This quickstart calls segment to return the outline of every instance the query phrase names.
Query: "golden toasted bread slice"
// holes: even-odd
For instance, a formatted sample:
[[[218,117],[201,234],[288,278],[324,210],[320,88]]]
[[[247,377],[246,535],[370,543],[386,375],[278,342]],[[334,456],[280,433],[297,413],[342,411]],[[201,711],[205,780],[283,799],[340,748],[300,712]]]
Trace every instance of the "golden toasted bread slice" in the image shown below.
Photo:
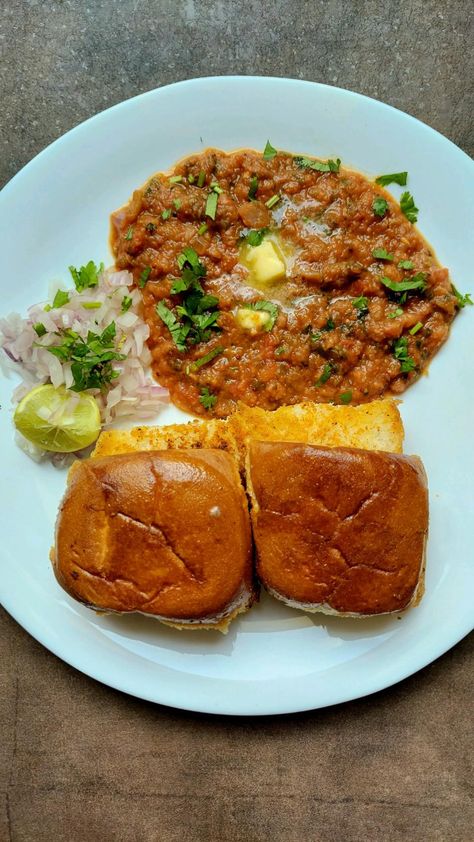
[[[389,400],[378,400],[356,407],[306,403],[282,407],[274,411],[267,411],[240,404],[237,412],[227,420],[195,421],[185,424],[156,427],[141,426],[128,431],[105,431],[99,438],[93,456],[98,457],[137,451],[200,448],[209,448],[227,451],[232,454],[239,452],[242,468],[250,440],[299,442],[332,447],[356,447],[360,449],[403,452],[403,427],[396,402]]]

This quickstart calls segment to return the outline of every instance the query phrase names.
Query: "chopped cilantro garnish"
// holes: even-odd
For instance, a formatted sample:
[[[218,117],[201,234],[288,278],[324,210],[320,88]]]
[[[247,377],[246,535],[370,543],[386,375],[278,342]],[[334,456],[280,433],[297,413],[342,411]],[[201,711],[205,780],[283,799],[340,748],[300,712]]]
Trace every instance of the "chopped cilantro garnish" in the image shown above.
[[[201,262],[194,249],[186,247],[177,259],[178,265],[182,272],[181,278],[175,280],[170,291],[171,295],[182,294],[181,303],[176,306],[175,312],[171,311],[162,301],[156,307],[156,312],[169,329],[173,340],[180,351],[186,351],[187,343],[196,344],[202,341],[206,341],[210,338],[211,330],[219,331],[220,327],[216,323],[221,313],[217,308],[219,302],[216,296],[205,294],[199,279],[206,275],[206,268]]]
[[[171,216],[172,212],[170,208],[166,209],[164,209],[161,214],[161,218],[164,220],[168,220]]]
[[[264,160],[269,160],[273,159],[276,155],[277,154],[277,150],[272,146],[269,140],[268,139],[264,150],[263,155]]]
[[[346,405],[350,403],[352,399],[352,392],[351,390],[347,390],[339,395],[339,399],[342,404],[346,404]]]
[[[264,311],[269,314],[269,318],[264,327],[265,331],[271,331],[278,316],[279,310],[278,306],[272,302],[265,300],[258,300],[257,302],[245,303],[241,305],[244,309],[248,309],[256,311]]]
[[[200,235],[200,236],[207,232],[208,228],[207,224],[206,223],[202,223],[198,230],[198,235]]]
[[[288,348],[285,346],[283,345],[276,348],[274,353],[279,356],[284,354],[288,352]]]
[[[388,203],[385,199],[381,197],[377,197],[372,204],[372,208],[375,215],[381,217],[385,216],[388,210]]]
[[[91,259],[85,266],[81,266],[79,270],[73,266],[69,266],[69,270],[73,279],[77,291],[80,292],[87,288],[96,286],[98,283],[98,276],[104,269],[104,265],[102,262],[98,267]],[[130,239],[128,236],[126,239]]]
[[[181,175],[178,175],[170,177],[169,182],[170,184],[174,184],[181,183],[183,180],[183,176]]]
[[[335,322],[331,316],[330,316],[327,321],[325,325],[321,328],[324,331],[330,331],[334,330],[336,326]]]
[[[421,328],[422,330],[423,325],[421,322],[417,322],[409,331],[410,335],[415,335]]]
[[[203,356],[199,358],[189,365],[189,370],[192,371],[197,370],[211,361],[217,356],[223,353],[225,347],[221,346],[216,347]]]
[[[457,300],[457,304],[460,309],[463,309],[467,305],[473,305],[474,301],[473,303],[470,292],[465,294],[460,293],[454,285],[452,285],[452,290]]]
[[[323,371],[316,383],[316,386],[324,385],[330,377],[332,372],[333,367],[330,362],[324,365]]]
[[[311,331],[309,334],[310,341],[314,343],[316,343],[322,340],[323,336],[322,332],[320,331],[314,331],[316,332]]]
[[[210,392],[209,387],[202,388],[200,393],[199,400],[203,407],[207,410],[212,409],[215,405],[217,401],[217,396]]]
[[[218,194],[212,190],[208,195],[206,202],[205,211],[205,215],[211,219],[215,220],[218,202]]]
[[[364,296],[360,296],[352,300],[352,306],[359,311],[358,315],[362,317],[363,316],[367,315],[368,311],[368,298]]]
[[[326,161],[321,161],[303,156],[295,156],[293,159],[297,166],[307,169],[323,172],[339,172],[341,161],[338,157],[336,161],[329,159]]]
[[[270,199],[265,202],[266,207],[269,209],[273,208],[276,204],[280,201],[281,197],[279,194],[274,194]]]
[[[251,177],[250,182],[248,193],[248,200],[255,199],[258,187],[258,179],[255,175]]]
[[[156,225],[153,223],[147,223],[145,226],[146,231],[151,234],[156,232]]]
[[[394,341],[392,346],[395,358],[400,362],[402,373],[407,373],[411,371],[415,368],[415,363],[412,357],[408,353],[408,338],[403,336]]]
[[[268,234],[269,230],[268,228],[264,228],[256,230],[250,230],[246,235],[244,239],[250,246],[254,247],[259,246],[262,242],[265,236]]]
[[[416,223],[418,216],[419,209],[416,206],[413,198],[411,194],[407,191],[402,194],[400,201],[400,208],[408,220],[412,223]]]
[[[43,323],[39,322],[35,324],[34,323],[33,328],[36,333],[38,337],[40,337],[44,336],[47,332],[47,331]]]
[[[132,304],[132,298],[129,296],[125,295],[122,300],[121,308],[121,312],[123,313],[127,312],[130,308]]]
[[[177,199],[176,198],[173,202],[174,208],[177,210],[179,210],[181,206],[181,200]]]
[[[418,289],[422,292],[426,286],[426,273],[423,272],[419,272],[410,279],[399,282],[393,281],[387,277],[382,277],[381,280],[382,284],[394,292],[405,292],[405,291]]]
[[[67,291],[58,290],[55,295],[51,307],[51,309],[59,308],[68,303],[70,299],[69,294]]]
[[[139,277],[138,284],[139,288],[144,288],[150,276],[151,272],[151,267],[148,266],[143,269]]]
[[[400,308],[396,308],[395,310],[388,314],[387,313],[387,318],[392,319],[393,319],[402,315],[403,315],[403,310]]]
[[[71,372],[73,376],[73,383],[70,390],[79,392],[89,389],[102,389],[120,375],[113,367],[111,362],[123,360],[125,356],[116,352],[114,345],[116,330],[115,322],[111,322],[99,335],[89,331],[86,341],[75,332],[70,330],[65,330],[61,334],[63,340],[61,345],[43,346],[48,351],[57,357],[63,362],[71,362]]]
[[[87,310],[99,309],[102,305],[103,304],[99,301],[87,301],[89,302],[84,302],[82,303],[82,307]]]
[[[133,236],[133,228],[134,227],[130,226],[127,231],[124,237],[125,240],[131,240]]]
[[[398,268],[405,270],[410,270],[414,269],[414,265],[412,261],[408,259],[403,260],[398,263]]]
[[[156,310],[157,314],[168,328],[172,338],[179,351],[186,351],[186,339],[190,327],[179,322],[173,312],[161,301],[156,305]]]
[[[378,176],[374,182],[382,186],[386,186],[392,183],[395,183],[401,186],[405,186],[407,182],[408,172],[404,171],[404,172],[395,173]]]
[[[205,182],[206,176],[205,172],[202,169],[199,173],[197,180],[197,185],[200,189],[201,188],[203,187]]]
[[[389,261],[393,261],[394,258],[392,254],[388,253],[384,248],[377,248],[372,251],[372,255],[374,258]]]

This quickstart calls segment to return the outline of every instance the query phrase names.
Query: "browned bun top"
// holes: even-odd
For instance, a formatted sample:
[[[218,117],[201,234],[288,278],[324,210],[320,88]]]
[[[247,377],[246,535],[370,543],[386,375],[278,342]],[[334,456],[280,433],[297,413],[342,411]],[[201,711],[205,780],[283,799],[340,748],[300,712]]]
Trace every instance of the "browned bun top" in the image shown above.
[[[53,564],[57,580],[71,596],[91,606],[112,611],[138,611],[167,618],[198,619],[223,613],[242,592],[252,588],[251,536],[246,499],[234,460],[227,453],[208,450],[139,452],[78,462],[70,472],[69,482],[58,516]]]
[[[337,613],[372,614],[398,611],[407,606],[413,599],[422,570],[428,523],[428,498],[425,472],[419,458],[382,452],[351,449],[337,449],[290,443],[253,442],[250,447],[248,473],[253,499],[254,537],[258,554],[257,573],[263,584],[279,595],[298,603],[323,606]]]

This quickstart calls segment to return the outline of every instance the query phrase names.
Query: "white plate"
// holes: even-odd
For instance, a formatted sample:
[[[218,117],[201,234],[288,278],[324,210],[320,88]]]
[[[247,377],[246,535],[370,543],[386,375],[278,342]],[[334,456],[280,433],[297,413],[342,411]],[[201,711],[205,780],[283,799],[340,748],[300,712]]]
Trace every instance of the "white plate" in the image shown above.
[[[58,588],[47,560],[58,502],[64,489],[65,474],[45,465],[37,466],[13,446],[9,402],[13,381],[2,381],[0,411],[2,475],[0,502],[2,521],[0,593],[4,606],[34,637],[61,658],[87,674],[111,686],[149,700],[186,709],[229,714],[265,714],[290,712],[333,704],[377,691],[410,675],[446,651],[471,630],[473,617],[473,510],[474,490],[473,405],[474,313],[466,309],[456,320],[450,340],[433,362],[429,374],[407,392],[401,409],[406,428],[406,452],[421,454],[427,469],[430,488],[431,517],[426,594],[420,606],[400,619],[343,620],[309,616],[290,610],[267,597],[246,616],[233,624],[227,637],[211,633],[174,632],[144,617],[99,617],[72,601]],[[177,158],[209,146],[231,149],[246,146],[262,149],[268,137],[276,147],[325,157],[341,157],[343,163],[373,175],[409,169],[409,188],[421,210],[418,223],[461,291],[473,290],[474,240],[474,166],[468,157],[445,138],[409,116],[373,100],[343,90],[305,82],[271,78],[229,77],[192,80],[153,91],[121,104],[87,121],[47,148],[11,181],[0,198],[1,253],[3,258],[1,311],[21,310],[44,297],[51,278],[67,279],[67,266],[91,259],[110,261],[107,245],[109,213],[127,200],[132,191],[156,170],[168,168]],[[160,417],[160,424],[176,420],[181,414],[170,407]]]

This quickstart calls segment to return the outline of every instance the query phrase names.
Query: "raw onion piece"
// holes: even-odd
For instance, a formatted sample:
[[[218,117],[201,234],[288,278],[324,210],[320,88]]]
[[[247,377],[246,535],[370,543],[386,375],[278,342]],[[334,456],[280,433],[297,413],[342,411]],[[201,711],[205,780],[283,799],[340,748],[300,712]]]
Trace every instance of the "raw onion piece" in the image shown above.
[[[133,281],[130,272],[107,269],[100,274],[98,284],[81,292],[69,290],[69,302],[61,307],[45,311],[44,304],[36,304],[28,308],[26,319],[15,313],[0,319],[0,361],[3,367],[20,374],[24,380],[13,391],[12,402],[15,406],[30,389],[39,384],[51,382],[55,387],[63,385],[70,389],[73,382],[70,362],[62,362],[47,350],[47,346],[60,344],[61,340],[57,333],[67,329],[75,330],[86,341],[88,331],[99,334],[114,320],[116,327],[115,348],[126,356],[124,360],[112,363],[119,376],[103,391],[95,389],[87,390],[97,399],[103,425],[109,425],[119,418],[149,419],[155,415],[163,404],[169,402],[169,392],[153,380],[150,373],[151,354],[146,343],[149,335],[149,327],[143,320],[141,314],[141,295],[139,290],[130,288]],[[17,434],[16,441],[36,462],[48,457],[57,465],[67,464],[66,460],[39,450]],[[34,324],[43,324],[47,333],[39,337],[34,329]],[[123,313],[122,303],[125,296],[133,299],[130,308]],[[61,285],[56,282],[50,288],[51,300]],[[83,303],[100,303],[100,307],[84,308]]]

